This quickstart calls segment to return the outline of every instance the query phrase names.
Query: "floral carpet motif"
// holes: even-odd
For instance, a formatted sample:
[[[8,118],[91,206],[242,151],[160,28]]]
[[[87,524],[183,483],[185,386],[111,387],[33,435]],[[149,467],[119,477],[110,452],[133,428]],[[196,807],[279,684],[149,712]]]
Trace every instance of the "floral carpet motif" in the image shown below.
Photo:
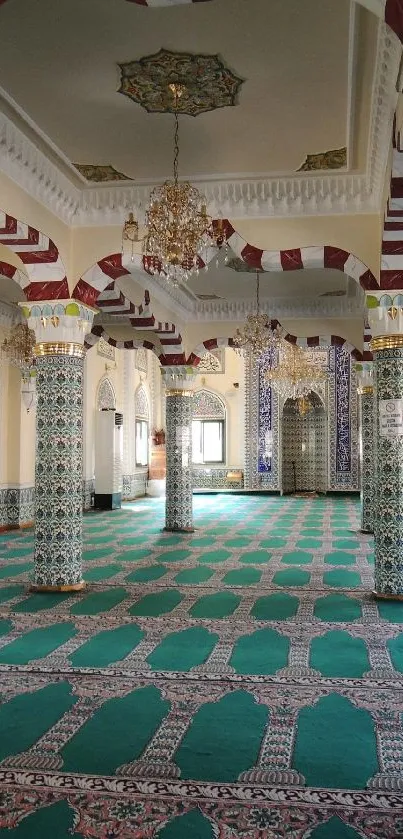
[[[196,532],[182,535],[163,532],[163,501],[145,498],[112,513],[88,513],[84,518],[84,574],[88,588],[78,595],[46,595],[29,593],[34,533],[9,532],[0,537],[0,837],[72,837],[187,839],[272,839],[338,839],[403,837],[403,605],[372,600],[373,539],[359,532],[359,503],[353,498],[286,498],[226,494],[194,497]]]

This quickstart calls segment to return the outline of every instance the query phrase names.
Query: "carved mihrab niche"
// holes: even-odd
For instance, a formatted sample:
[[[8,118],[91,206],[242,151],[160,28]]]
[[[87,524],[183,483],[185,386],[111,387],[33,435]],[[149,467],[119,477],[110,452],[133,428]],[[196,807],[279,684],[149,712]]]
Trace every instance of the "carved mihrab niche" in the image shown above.
[[[314,154],[308,154],[305,161],[297,171],[316,171],[333,170],[347,167],[347,148],[342,146],[342,148],[330,150],[325,152]]]
[[[161,48],[159,52],[128,63],[119,64],[121,72],[121,83],[118,91],[142,106],[148,112],[174,112],[175,101],[169,84],[183,85],[184,89],[180,98],[176,100],[177,114],[187,114],[193,116],[227,106],[237,105],[237,95],[243,81],[226,66],[218,55],[210,55],[172,52]]]
[[[117,181],[133,180],[117,170],[112,166],[110,165],[82,164],[74,164],[75,167],[84,178],[88,181],[97,183]]]

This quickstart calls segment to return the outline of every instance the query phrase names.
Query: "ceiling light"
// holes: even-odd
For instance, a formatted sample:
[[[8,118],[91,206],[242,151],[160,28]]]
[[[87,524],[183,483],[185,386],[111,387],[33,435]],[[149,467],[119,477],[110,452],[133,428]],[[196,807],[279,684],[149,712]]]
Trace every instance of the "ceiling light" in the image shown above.
[[[256,358],[261,356],[263,352],[270,347],[277,347],[280,342],[280,335],[277,329],[272,329],[268,315],[265,313],[260,313],[260,301],[259,294],[260,280],[259,273],[257,270],[256,275],[256,313],[248,315],[245,323],[242,329],[237,329],[233,338],[233,344],[236,352],[240,355],[245,354],[249,354]]]
[[[200,267],[204,264],[207,271],[208,252],[211,247],[218,248],[226,244],[226,236],[223,219],[213,221],[207,213],[206,199],[199,191],[187,181],[178,182],[179,140],[178,102],[186,89],[183,84],[171,83],[169,88],[174,98],[173,110],[175,121],[174,146],[173,179],[166,181],[152,190],[145,216],[146,233],[143,242],[143,253],[145,269],[151,274],[164,277],[174,285],[186,282],[193,273],[198,274]],[[124,225],[122,239],[132,243],[132,260],[134,256],[134,243],[138,241],[138,223],[132,212]]]

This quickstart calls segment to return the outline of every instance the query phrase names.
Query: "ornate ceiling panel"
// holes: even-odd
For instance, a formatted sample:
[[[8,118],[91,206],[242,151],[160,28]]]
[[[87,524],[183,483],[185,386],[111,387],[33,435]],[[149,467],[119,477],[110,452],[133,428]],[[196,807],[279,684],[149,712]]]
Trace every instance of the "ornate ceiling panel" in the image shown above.
[[[211,55],[176,52],[162,49],[157,53],[146,56],[138,60],[118,65],[121,71],[121,84],[118,92],[127,96],[134,102],[139,104],[148,112],[175,113],[175,100],[169,84],[183,85],[182,96],[176,100],[176,109],[178,113],[194,116],[216,109],[237,104],[237,95],[243,80],[230,71],[218,55]]]

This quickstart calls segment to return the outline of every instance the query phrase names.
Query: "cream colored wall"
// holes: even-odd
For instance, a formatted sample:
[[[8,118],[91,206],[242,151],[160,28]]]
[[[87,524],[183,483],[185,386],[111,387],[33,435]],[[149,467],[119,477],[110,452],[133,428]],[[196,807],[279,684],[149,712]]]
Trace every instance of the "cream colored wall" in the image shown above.
[[[1,366],[1,391],[6,397],[1,405],[0,458],[0,483],[4,486],[33,486],[35,479],[35,456],[36,412],[32,409],[28,414],[21,398],[21,376],[19,370],[7,365]]]
[[[116,396],[116,410],[123,411],[123,360],[121,351],[115,349],[115,362],[105,358],[97,353],[96,345],[86,353],[84,372],[84,391],[83,472],[84,479],[88,480],[94,477],[94,448],[95,418],[97,407],[97,396],[99,384],[104,377],[108,377],[114,388]]]
[[[196,377],[195,386],[195,391],[202,389],[210,390],[222,397],[225,403],[227,412],[226,431],[226,466],[243,468],[244,464],[245,440],[245,387],[244,360],[236,354],[233,349],[225,348],[225,374],[201,374]],[[234,383],[238,383],[240,388],[234,388]]]

